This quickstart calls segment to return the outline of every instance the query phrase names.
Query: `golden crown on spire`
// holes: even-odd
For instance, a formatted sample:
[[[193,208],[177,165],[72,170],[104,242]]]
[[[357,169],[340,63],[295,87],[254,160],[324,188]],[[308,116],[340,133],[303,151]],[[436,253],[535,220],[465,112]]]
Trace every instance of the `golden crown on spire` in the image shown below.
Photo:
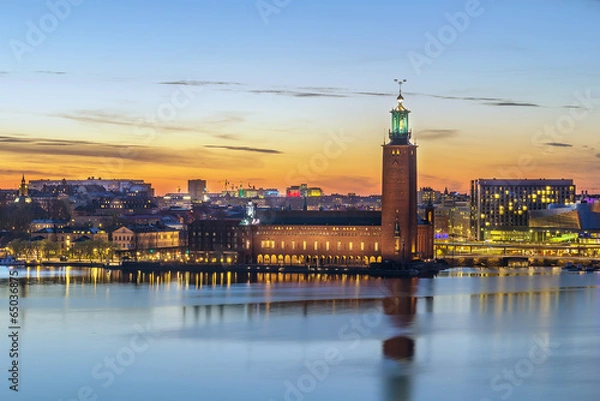
[[[403,103],[402,103],[404,99],[402,95],[402,87],[403,83],[405,83],[408,81],[405,79],[396,79],[394,80],[399,86],[399,94],[397,98],[398,104],[398,105],[395,110],[402,111],[409,111],[403,105]]]

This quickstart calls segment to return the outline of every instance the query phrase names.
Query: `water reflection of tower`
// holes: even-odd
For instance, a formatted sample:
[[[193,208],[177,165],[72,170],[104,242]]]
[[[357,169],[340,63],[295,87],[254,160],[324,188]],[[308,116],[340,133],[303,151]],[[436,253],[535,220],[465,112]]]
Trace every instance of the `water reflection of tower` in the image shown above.
[[[415,342],[409,335],[401,334],[384,341],[382,345],[383,356],[386,362],[386,370],[384,374],[384,385],[385,399],[394,400],[411,399],[411,377],[409,372],[415,353]],[[385,281],[389,295],[383,299],[383,307],[385,315],[389,317],[393,326],[406,333],[412,324],[416,315],[417,301],[415,295],[418,279],[407,280],[403,279]]]

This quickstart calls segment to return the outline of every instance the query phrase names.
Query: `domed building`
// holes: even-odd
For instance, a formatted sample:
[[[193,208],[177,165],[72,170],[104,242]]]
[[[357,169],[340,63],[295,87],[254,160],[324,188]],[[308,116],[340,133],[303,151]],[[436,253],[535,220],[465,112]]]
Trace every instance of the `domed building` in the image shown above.
[[[32,203],[32,199],[29,195],[29,187],[23,175],[22,177],[21,184],[19,188],[19,193],[17,198],[15,198],[14,203]]]

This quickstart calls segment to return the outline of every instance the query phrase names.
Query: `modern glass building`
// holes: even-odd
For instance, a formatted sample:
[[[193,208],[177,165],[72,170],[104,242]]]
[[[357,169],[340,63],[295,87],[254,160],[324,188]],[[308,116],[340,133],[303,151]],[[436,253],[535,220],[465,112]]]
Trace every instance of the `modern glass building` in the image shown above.
[[[544,241],[549,240],[555,242],[575,239],[579,242],[586,242],[590,240],[596,240],[600,239],[600,202],[591,203],[586,202],[564,206],[553,205],[546,210],[537,210],[530,213],[529,227],[531,232],[535,233],[538,238]]]
[[[562,205],[570,205],[575,203],[575,186],[572,179],[539,179],[535,180],[523,179],[479,179],[471,181],[471,230],[478,240],[499,240],[504,241],[524,239],[525,233],[528,233],[530,211],[549,209],[549,205],[555,204]]]

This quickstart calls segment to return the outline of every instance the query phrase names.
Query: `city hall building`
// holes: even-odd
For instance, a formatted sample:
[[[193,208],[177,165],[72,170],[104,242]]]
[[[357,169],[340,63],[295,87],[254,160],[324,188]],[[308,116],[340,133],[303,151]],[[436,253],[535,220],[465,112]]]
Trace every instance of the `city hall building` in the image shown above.
[[[245,217],[234,224],[230,221],[198,220],[190,225],[188,230],[190,253],[200,261],[267,264],[276,265],[310,265],[314,266],[339,265],[367,266],[373,263],[385,261],[405,263],[415,260],[433,258],[433,207],[427,210],[426,219],[420,218],[417,209],[417,146],[410,142],[412,133],[409,127],[409,110],[402,105],[404,99],[400,90],[396,106],[392,111],[392,126],[389,132],[389,142],[383,146],[382,185],[382,211],[311,211],[305,210],[283,211],[275,210],[257,211],[253,204],[249,203]],[[232,261],[233,253],[238,257]]]

